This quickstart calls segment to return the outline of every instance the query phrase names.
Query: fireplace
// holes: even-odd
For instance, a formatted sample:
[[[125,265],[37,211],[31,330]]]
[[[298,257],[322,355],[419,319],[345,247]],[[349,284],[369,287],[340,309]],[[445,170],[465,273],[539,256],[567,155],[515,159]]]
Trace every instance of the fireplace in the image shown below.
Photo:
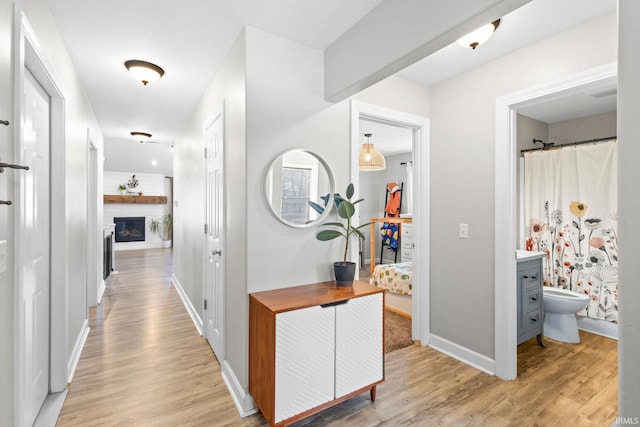
[[[115,229],[115,242],[145,241],[145,217],[114,217]]]

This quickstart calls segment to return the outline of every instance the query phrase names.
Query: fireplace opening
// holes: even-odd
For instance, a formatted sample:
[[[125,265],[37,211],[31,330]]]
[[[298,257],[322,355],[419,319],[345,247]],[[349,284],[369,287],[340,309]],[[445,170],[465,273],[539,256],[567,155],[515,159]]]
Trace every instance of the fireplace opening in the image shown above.
[[[114,217],[115,229],[115,242],[145,241],[145,217]]]

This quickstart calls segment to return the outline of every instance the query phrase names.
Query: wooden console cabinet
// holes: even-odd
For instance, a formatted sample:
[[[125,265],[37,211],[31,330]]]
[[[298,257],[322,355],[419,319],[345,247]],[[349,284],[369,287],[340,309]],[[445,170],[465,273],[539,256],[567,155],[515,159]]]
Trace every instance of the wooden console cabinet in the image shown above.
[[[383,326],[384,320],[384,290],[362,282],[355,282],[353,287],[336,286],[334,281],[250,294],[249,357],[249,390],[260,410],[271,426],[286,426],[366,391],[370,391],[371,399],[375,400],[376,385],[384,380]]]

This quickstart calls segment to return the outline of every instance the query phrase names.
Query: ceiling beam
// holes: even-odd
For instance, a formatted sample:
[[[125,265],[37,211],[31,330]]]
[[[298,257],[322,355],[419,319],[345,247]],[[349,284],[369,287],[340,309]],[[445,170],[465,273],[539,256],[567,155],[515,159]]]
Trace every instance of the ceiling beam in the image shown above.
[[[529,2],[528,0],[385,0],[326,49],[324,60],[325,82],[325,100],[332,102],[338,102],[364,89],[422,59],[482,25],[501,17]]]

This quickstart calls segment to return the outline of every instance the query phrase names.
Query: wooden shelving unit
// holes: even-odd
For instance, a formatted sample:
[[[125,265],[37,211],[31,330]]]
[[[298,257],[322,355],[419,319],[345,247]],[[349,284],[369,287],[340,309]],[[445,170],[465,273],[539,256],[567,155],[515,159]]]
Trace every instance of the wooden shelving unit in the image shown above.
[[[122,195],[104,195],[103,200],[105,204],[113,204],[117,203],[122,204],[167,204],[167,196],[156,196]]]

